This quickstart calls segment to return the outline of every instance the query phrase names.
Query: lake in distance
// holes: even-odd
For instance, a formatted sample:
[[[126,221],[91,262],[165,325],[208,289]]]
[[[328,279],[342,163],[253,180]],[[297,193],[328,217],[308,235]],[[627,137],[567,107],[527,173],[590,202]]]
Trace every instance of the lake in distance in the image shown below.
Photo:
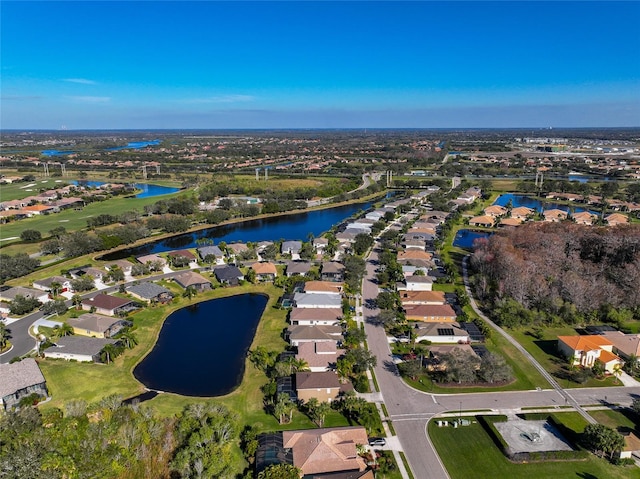
[[[268,300],[266,295],[252,293],[211,300],[187,306],[169,315],[163,325],[156,343],[152,350],[135,368],[133,372],[135,378],[151,390],[170,392],[186,396],[203,397],[214,397],[228,394],[240,385],[244,373],[246,356],[254,337],[259,322]]]

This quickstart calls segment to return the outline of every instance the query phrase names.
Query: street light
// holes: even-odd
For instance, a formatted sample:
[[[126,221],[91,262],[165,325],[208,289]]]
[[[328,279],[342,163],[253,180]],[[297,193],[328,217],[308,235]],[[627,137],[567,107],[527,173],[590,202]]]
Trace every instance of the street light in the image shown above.
[[[460,401],[459,418],[459,423],[461,423],[461,413],[462,405],[462,401]]]

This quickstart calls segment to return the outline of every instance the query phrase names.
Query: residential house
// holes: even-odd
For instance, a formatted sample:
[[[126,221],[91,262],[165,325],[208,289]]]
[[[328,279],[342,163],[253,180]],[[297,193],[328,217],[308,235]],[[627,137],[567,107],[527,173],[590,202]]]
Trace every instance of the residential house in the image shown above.
[[[552,209],[543,211],[544,221],[549,222],[559,222],[567,219],[568,213],[562,210],[558,209]]]
[[[342,310],[338,308],[293,308],[290,313],[289,320],[291,324],[296,325],[339,325],[342,317]]]
[[[342,293],[343,289],[343,284],[329,281],[308,281],[304,283],[303,291],[306,293],[325,294],[338,294]]]
[[[33,215],[46,215],[59,212],[59,208],[55,206],[48,205],[36,204],[37,205],[26,206],[21,210]]]
[[[397,291],[431,291],[433,284],[433,278],[430,276],[422,276],[414,274],[405,278],[405,283],[397,283]]]
[[[299,254],[302,248],[302,242],[300,241],[283,241],[281,247],[281,252],[284,254]]]
[[[72,290],[70,281],[68,278],[61,276],[54,276],[46,278],[39,280],[35,280],[32,285],[35,288],[44,291],[48,292],[52,292],[53,289],[52,284],[56,283],[59,285],[57,288],[56,294]]]
[[[305,361],[308,367],[311,372],[317,372],[332,371],[336,369],[336,362],[338,358],[344,354],[344,350],[338,349],[335,342],[327,341],[322,341],[318,342],[307,342],[303,343],[298,346],[298,351],[295,357],[299,360]]]
[[[21,399],[35,393],[43,397],[48,397],[48,393],[45,379],[35,359],[31,358],[27,358],[17,362],[4,364],[0,364],[0,400],[4,410],[8,410],[19,404]]]
[[[523,220],[527,219],[535,213],[533,209],[525,207],[516,207],[511,210],[511,217],[514,218],[518,218]]]
[[[613,353],[613,343],[605,337],[600,335],[579,335],[577,336],[558,336],[558,348],[560,352],[568,358],[573,358],[573,363],[584,367],[591,368],[598,362],[602,364],[606,372],[612,373],[624,364],[621,358]]]
[[[426,250],[426,242],[423,240],[408,239],[401,242],[401,246],[406,250],[413,249],[424,251]]]
[[[350,243],[350,244],[355,242],[355,237],[356,237],[358,233],[351,231],[345,231],[337,233],[335,236],[337,241],[341,243]]]
[[[320,237],[321,238],[314,238],[313,241],[313,246],[318,253],[322,254],[327,247],[328,245],[328,239]]]
[[[159,264],[161,268],[167,265],[167,263],[166,259],[156,254],[148,254],[150,255],[145,255],[137,257],[136,259],[139,263],[144,264],[154,263]]]
[[[367,444],[368,440],[367,433],[364,427],[360,426],[344,427],[284,431],[258,436],[258,445],[255,462],[257,472],[261,472],[269,466],[282,463],[292,465],[299,468],[306,479],[374,479],[373,470],[368,469],[365,460],[358,453],[358,448]]]
[[[298,400],[304,403],[312,398],[316,398],[320,402],[331,402],[339,397],[341,390],[341,385],[337,373],[330,371],[325,372],[296,372],[294,381]]]
[[[345,268],[343,264],[336,262],[323,262],[321,268],[321,278],[323,281],[342,282],[344,281],[344,272]]]
[[[251,265],[251,269],[255,272],[256,279],[260,281],[272,281],[276,278],[277,274],[277,270],[275,264],[268,262],[258,262]]]
[[[99,314],[110,316],[114,316],[118,314],[125,313],[135,308],[134,301],[127,299],[100,293],[91,298],[84,299],[81,304],[83,310],[94,311]]]
[[[303,276],[310,272],[311,267],[311,263],[307,261],[290,261],[286,267],[286,277],[299,276]]]
[[[619,213],[612,213],[612,214],[605,216],[604,221],[610,226],[616,226],[620,224],[627,224],[629,220],[628,220],[627,216],[624,215]]]
[[[169,258],[170,263],[174,263],[176,261],[182,262],[184,261],[188,261],[188,263],[197,263],[197,258],[191,251],[184,249],[186,250],[178,250],[169,252],[167,255]]]
[[[154,303],[158,302],[163,303],[169,302],[173,298],[173,294],[170,290],[152,282],[143,282],[126,286],[126,292],[136,298],[149,303]]]
[[[582,212],[574,213],[573,217],[574,221],[578,224],[588,225],[592,225],[598,220],[598,216],[587,211]]]
[[[486,216],[495,217],[502,216],[506,214],[507,214],[508,210],[504,207],[499,205],[492,205],[484,209],[484,213]]]
[[[74,335],[70,336],[65,336],[57,339],[55,345],[43,351],[44,358],[53,358],[69,360],[73,360],[81,362],[100,362],[100,354],[103,348],[108,344],[116,344],[117,340],[100,338],[91,338],[84,336],[79,336]]]
[[[182,273],[173,277],[173,279],[177,284],[186,289],[189,287],[192,287],[199,291],[207,290],[212,288],[211,282],[199,274],[192,271],[186,271]]]
[[[420,271],[426,275],[430,268],[426,267],[421,267],[409,265],[402,265],[402,272],[404,277],[406,278],[415,275],[419,275],[421,274],[416,272]]]
[[[511,218],[502,218],[498,224],[498,227],[514,227],[518,226],[523,223],[523,220],[519,218],[509,217]]]
[[[132,263],[126,260],[114,260],[107,263],[106,267],[105,265],[106,269],[110,271],[114,266],[119,268],[126,274],[124,275],[131,274],[131,270],[133,265]]]
[[[488,228],[493,227],[495,220],[493,216],[483,215],[474,217],[469,220],[469,226],[487,227]]]
[[[415,342],[426,341],[437,344],[442,343],[470,343],[470,338],[469,333],[460,327],[460,325],[456,322],[447,322],[445,323],[437,322],[431,323],[416,323],[413,333],[415,336]]]
[[[214,275],[219,283],[234,286],[238,285],[240,281],[244,280],[244,276],[241,270],[235,266],[229,265],[225,265],[223,266],[215,267],[213,271]]]
[[[342,326],[322,325],[307,326],[303,325],[292,325],[287,330],[285,335],[289,343],[294,346],[298,346],[305,342],[328,341],[338,342],[342,340]]]
[[[4,290],[0,289],[0,301],[4,301],[9,302],[14,301],[17,296],[21,296],[25,298],[29,297],[37,300],[44,303],[50,301],[48,293],[38,289],[29,288],[18,286],[10,287]]]
[[[408,264],[420,267],[427,267],[433,266],[432,257],[434,256],[430,253],[425,251],[413,249],[399,251],[397,255],[397,260],[400,265]]]
[[[299,292],[294,294],[293,301],[295,308],[329,308],[340,309],[342,305],[342,298],[340,294],[331,294],[301,293]]]
[[[234,257],[239,254],[250,251],[247,245],[243,243],[230,243],[228,244],[227,245],[227,251],[230,251],[233,257]]]
[[[613,332],[605,332],[601,335],[613,344],[613,352],[627,361],[634,357],[636,362],[640,362],[640,334],[625,334],[619,331]]]
[[[451,306],[447,304],[441,305],[431,305],[412,305],[404,308],[407,321],[408,320],[413,321],[436,322],[447,322],[451,323],[456,321],[457,317],[455,312]]]
[[[84,336],[99,338],[109,338],[121,331],[125,327],[131,325],[131,322],[124,320],[92,313],[87,313],[74,318],[68,318],[67,323],[74,329],[74,334]]]
[[[197,248],[198,254],[203,261],[208,257],[212,257],[216,259],[212,262],[214,262],[219,265],[223,265],[225,262],[225,255],[219,247],[214,245],[206,246]]]
[[[430,304],[435,305],[439,304],[441,305],[446,304],[445,292],[439,291],[402,291],[400,294],[400,299],[403,305],[428,305]]]

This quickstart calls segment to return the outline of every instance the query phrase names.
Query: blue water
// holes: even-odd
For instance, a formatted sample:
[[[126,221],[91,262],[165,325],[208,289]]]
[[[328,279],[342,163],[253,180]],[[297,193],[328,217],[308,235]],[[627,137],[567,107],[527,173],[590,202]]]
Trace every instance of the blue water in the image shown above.
[[[310,233],[317,236],[328,230],[333,226],[339,224],[359,211],[369,209],[371,202],[343,206],[322,210],[318,210],[290,215],[284,215],[213,227],[191,233],[184,233],[136,247],[118,251],[104,255],[101,259],[109,261],[155,253],[160,253],[180,249],[198,247],[197,240],[201,238],[210,238],[218,245],[222,240],[227,243],[236,242],[251,242],[285,240],[301,240],[306,241]]]
[[[266,295],[254,294],[241,295],[207,301],[183,308],[169,315],[162,327],[157,341],[152,351],[134,368],[133,375],[149,389],[179,394],[187,396],[210,397],[228,394],[240,385],[244,373],[246,356],[253,339],[258,323],[269,299]]]
[[[65,150],[66,151],[60,150],[45,150],[41,151],[42,155],[47,157],[58,156],[67,155],[71,154],[76,153],[75,151],[71,151]]]
[[[140,149],[144,148],[148,146],[155,146],[160,144],[160,139],[155,139],[157,140],[145,141],[133,142],[129,142],[126,146],[114,147],[108,148],[104,151],[119,151],[127,149]]]
[[[513,207],[527,207],[539,212],[550,209],[558,209],[567,212],[571,210],[575,213],[587,211],[593,214],[598,214],[598,212],[575,206],[570,207],[566,205],[559,204],[551,202],[543,202],[533,197],[508,193],[499,196],[493,204],[495,205],[506,206],[511,201]]]
[[[135,198],[142,198],[158,196],[174,193],[180,190],[179,188],[168,187],[164,186],[141,183],[136,183],[132,185],[137,189],[142,190],[142,193],[137,194]],[[103,182],[97,181],[84,181],[72,181],[72,183],[76,185],[81,184],[90,187],[96,188],[107,183]]]
[[[475,231],[466,229],[462,229],[457,232],[453,242],[453,246],[462,248],[467,249],[473,249],[473,243],[476,239],[483,238],[489,238],[493,233]]]
[[[148,141],[129,142],[127,145],[123,146],[107,148],[103,151],[119,151],[129,149],[140,149],[144,148],[148,146],[155,146],[160,144],[160,139]],[[47,157],[68,155],[70,154],[77,153],[76,151],[64,150],[57,150],[53,149],[51,150],[45,150],[41,151],[42,155]]]

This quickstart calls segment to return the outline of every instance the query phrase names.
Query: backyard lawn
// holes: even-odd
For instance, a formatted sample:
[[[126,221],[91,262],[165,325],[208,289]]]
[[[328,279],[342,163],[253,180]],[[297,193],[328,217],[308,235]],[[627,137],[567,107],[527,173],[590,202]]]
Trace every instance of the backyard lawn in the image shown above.
[[[508,331],[545,369],[553,375],[562,387],[568,388],[591,387],[602,387],[619,386],[622,384],[614,377],[607,377],[603,379],[592,378],[583,384],[580,384],[569,379],[568,361],[560,355],[557,350],[557,337],[565,335],[577,335],[576,331],[573,327],[567,326],[562,327],[546,327],[541,329],[541,340],[532,335],[528,329],[512,329]]]
[[[429,435],[440,457],[452,479],[485,478],[499,479],[503,478],[516,479],[580,478],[587,479],[605,478],[610,479],[640,479],[640,469],[632,466],[614,466],[592,455],[586,461],[566,461],[517,464],[510,462],[498,449],[480,424],[476,423],[466,427],[454,428],[448,427],[440,428],[432,420],[428,426]]]

